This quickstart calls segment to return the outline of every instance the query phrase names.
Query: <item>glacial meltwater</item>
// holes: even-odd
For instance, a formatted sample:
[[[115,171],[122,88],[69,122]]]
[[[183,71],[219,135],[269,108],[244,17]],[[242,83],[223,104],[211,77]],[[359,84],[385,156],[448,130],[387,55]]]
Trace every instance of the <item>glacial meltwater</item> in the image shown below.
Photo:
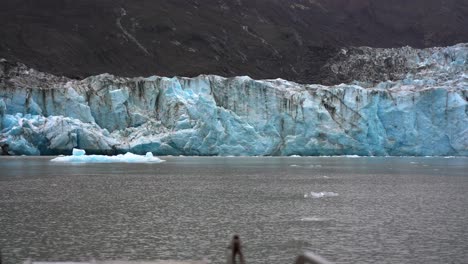
[[[27,259],[47,261],[126,260],[154,260],[158,259],[195,260],[207,259],[214,263],[225,263],[227,246],[232,235],[239,234],[243,244],[246,263],[292,264],[296,256],[305,250],[310,250],[336,263],[468,263],[468,158],[378,157],[367,158],[333,157],[162,157],[167,162],[156,164],[71,164],[50,162],[51,157],[2,157],[0,161],[0,249],[4,264],[21,263]]]

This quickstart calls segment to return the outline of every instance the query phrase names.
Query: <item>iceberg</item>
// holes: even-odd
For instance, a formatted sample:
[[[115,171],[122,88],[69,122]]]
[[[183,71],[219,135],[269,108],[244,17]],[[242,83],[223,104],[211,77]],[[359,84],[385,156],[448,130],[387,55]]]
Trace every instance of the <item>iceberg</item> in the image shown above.
[[[268,80],[254,80],[245,76],[228,78],[212,75],[202,75],[193,78],[152,76],[145,78],[126,78],[105,74],[76,80],[40,73],[22,66],[4,72],[0,79],[0,146],[7,145],[10,152],[19,155],[46,155],[69,154],[73,148],[83,149],[92,154],[116,155],[128,152],[142,155],[149,151],[156,155],[247,156],[375,156],[468,156],[468,43],[455,46],[420,50],[407,47],[399,49],[377,49],[363,48],[363,53],[349,53],[342,63],[334,62],[327,66],[339,72],[340,66],[361,80],[350,83],[327,86],[315,84],[300,84],[280,79]],[[398,73],[383,75],[367,75],[366,68],[346,68],[361,61],[385,61],[388,56],[399,56]]]
[[[314,217],[304,217],[300,219],[301,221],[310,222],[317,222],[330,221],[332,220],[328,218]]]
[[[115,156],[95,155],[84,155],[86,154],[85,150],[77,149],[73,149],[73,154],[70,156],[63,156],[57,157],[51,160],[53,162],[76,163],[160,163],[165,161],[158,158],[159,157],[154,157],[151,152],[146,153],[146,155],[137,155],[132,153],[120,154]]]
[[[339,194],[338,193],[330,192],[312,192],[304,194],[304,198],[311,198],[315,199],[328,197],[332,197],[339,196]]]
[[[75,147],[72,151],[72,156],[84,156],[86,153],[86,151],[81,149],[75,149]]]

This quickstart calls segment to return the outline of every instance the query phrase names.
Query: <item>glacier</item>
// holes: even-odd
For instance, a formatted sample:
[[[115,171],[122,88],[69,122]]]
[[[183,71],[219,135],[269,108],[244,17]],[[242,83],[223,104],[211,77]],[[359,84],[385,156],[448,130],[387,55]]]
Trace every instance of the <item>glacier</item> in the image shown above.
[[[395,49],[380,49],[362,48],[357,52],[342,50],[337,59],[326,65],[337,74],[349,74],[355,80],[349,83],[326,86],[317,84],[300,84],[280,79],[254,80],[246,76],[228,78],[212,75],[202,75],[192,78],[159,76],[127,78],[104,74],[76,80],[43,73],[19,64],[13,66],[3,60],[0,64],[0,146],[8,146],[8,153],[16,155],[47,155],[70,154],[74,148],[84,149],[87,153],[113,155],[129,152],[140,154],[150,152],[156,155],[215,155],[230,156],[301,155],[420,156],[468,156],[468,44],[459,44],[452,47],[420,49],[406,47]]]

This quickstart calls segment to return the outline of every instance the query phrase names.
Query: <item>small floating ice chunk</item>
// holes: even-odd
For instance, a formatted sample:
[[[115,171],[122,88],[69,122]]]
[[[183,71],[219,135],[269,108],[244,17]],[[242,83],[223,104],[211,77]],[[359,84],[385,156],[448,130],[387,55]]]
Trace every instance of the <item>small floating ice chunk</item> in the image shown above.
[[[339,195],[338,193],[330,192],[312,192],[304,194],[304,198],[311,198],[315,199],[329,197],[334,197]]]
[[[312,222],[316,222],[326,221],[330,220],[326,218],[314,217],[303,217],[305,218],[301,218],[301,221]]]
[[[291,155],[288,157],[298,158],[302,156],[299,155]]]
[[[159,157],[154,157],[151,152],[147,152],[145,156],[141,155],[138,155],[128,152],[125,154],[120,154],[115,156],[95,155],[86,155],[84,150],[77,149],[73,149],[73,156],[63,156],[57,157],[51,160],[53,162],[76,163],[160,163],[165,161],[158,158]]]
[[[84,156],[86,154],[85,150],[73,148],[72,155],[75,156]]]

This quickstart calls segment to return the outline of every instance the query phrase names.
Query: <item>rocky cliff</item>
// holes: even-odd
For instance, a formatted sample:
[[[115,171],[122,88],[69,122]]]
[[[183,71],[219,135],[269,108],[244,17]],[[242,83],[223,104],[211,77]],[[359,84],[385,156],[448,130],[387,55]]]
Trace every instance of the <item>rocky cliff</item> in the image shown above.
[[[33,155],[69,153],[73,147],[85,149],[89,153],[118,153],[128,151],[143,153],[150,151],[158,155],[396,155],[468,155],[468,44],[461,44],[445,48],[415,49],[411,48],[389,49],[354,48],[340,50],[340,55],[326,63],[331,77],[348,84],[326,86],[314,84],[304,85],[279,79],[271,80],[254,80],[248,77],[225,78],[213,75],[203,75],[193,78],[173,77],[124,78],[106,74],[75,80],[39,72],[20,64],[12,64],[2,60],[0,70],[0,109],[1,127],[0,144],[8,144],[11,153]]]
[[[256,79],[281,78],[301,83],[339,84],[327,78],[328,70],[322,68],[328,59],[333,58],[340,47],[363,46],[387,48],[407,45],[420,48],[438,46],[446,46],[468,41],[468,1],[464,0],[247,0],[143,0],[136,1],[122,0],[43,0],[39,1],[23,0],[0,0],[0,56],[12,61],[18,61],[38,70],[79,79],[107,72],[115,75],[131,77],[156,75],[165,76],[196,76],[200,74],[215,74],[225,76],[238,76],[247,75]]]

